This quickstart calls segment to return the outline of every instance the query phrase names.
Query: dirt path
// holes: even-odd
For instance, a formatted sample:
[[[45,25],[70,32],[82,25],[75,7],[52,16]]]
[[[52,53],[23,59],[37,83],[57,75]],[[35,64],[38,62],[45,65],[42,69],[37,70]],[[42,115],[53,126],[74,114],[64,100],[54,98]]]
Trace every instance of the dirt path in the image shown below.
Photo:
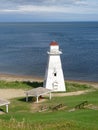
[[[25,96],[25,91],[21,89],[0,89],[0,98],[9,99],[19,97],[25,97],[26,95]],[[64,93],[52,93],[52,97],[59,96],[66,96],[79,95],[92,91],[93,90],[87,90],[83,91],[72,92]]]
[[[25,96],[25,91],[21,89],[0,89],[0,98],[9,99],[17,97],[21,97]]]
[[[84,90],[80,91],[71,92],[63,93],[54,93],[51,95],[56,96],[68,96],[79,95],[93,91],[94,90]]]

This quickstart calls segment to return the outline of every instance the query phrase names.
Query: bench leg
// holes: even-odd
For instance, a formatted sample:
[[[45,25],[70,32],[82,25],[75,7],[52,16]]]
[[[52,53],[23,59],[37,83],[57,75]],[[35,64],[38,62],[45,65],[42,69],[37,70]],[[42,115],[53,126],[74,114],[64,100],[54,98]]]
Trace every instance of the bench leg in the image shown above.
[[[26,102],[28,102],[28,94],[26,94]]]
[[[36,101],[38,104],[38,100],[39,96],[35,97],[37,98]]]
[[[51,100],[51,92],[50,95],[49,99]]]
[[[8,103],[6,106],[6,113],[8,113]]]

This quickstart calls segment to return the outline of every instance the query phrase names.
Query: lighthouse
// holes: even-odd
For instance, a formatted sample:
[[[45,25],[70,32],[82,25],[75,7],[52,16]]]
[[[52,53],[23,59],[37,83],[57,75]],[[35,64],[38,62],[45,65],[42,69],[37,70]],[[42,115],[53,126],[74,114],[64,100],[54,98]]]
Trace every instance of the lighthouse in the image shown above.
[[[48,61],[45,75],[44,86],[45,88],[50,89],[56,92],[59,91],[59,92],[62,91],[66,91],[65,83],[64,81],[64,77],[62,67],[60,56],[61,53],[62,55],[62,53],[59,49],[59,45],[56,41],[52,41],[50,44],[50,50],[46,53],[48,53]]]

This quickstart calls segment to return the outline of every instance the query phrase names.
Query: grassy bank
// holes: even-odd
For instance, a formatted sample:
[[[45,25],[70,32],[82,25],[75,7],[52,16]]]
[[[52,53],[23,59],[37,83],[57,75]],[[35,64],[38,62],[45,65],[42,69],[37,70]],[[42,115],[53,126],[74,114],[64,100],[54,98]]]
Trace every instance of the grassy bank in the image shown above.
[[[84,95],[72,96],[54,97],[53,96],[51,101],[49,100],[48,99],[43,102],[37,104],[33,102],[33,97],[29,102],[25,102],[25,97],[12,99],[10,100],[11,104],[9,106],[9,113],[0,115],[0,130],[45,130],[98,130],[98,97],[98,90],[96,90],[91,92],[83,94]],[[16,85],[14,87],[14,82],[9,82],[7,83],[10,85],[5,85],[5,88],[7,88],[7,86],[9,86],[8,88],[22,88],[24,89],[31,88],[39,86],[40,83],[37,83],[34,87],[32,82],[28,84],[23,82],[15,82]],[[75,84],[67,82],[66,85],[67,87],[67,91],[74,91],[81,90],[92,89],[92,87],[87,85],[82,85],[74,83]],[[88,108],[80,109],[73,111],[69,111],[71,110],[78,104],[86,100],[87,101],[89,106],[90,104],[95,107],[94,108]],[[58,110],[53,110],[52,108],[58,104],[60,103],[63,104],[65,106],[64,109]],[[39,112],[39,111],[42,107],[46,107],[49,108],[45,111]],[[5,106],[1,107],[0,108],[5,111]],[[3,85],[5,84],[4,80],[2,83]],[[20,87],[19,86],[19,84],[21,84]],[[22,86],[23,84],[24,86],[24,87]],[[97,109],[93,109],[96,108],[97,108]],[[11,85],[12,83],[12,87]]]
[[[8,88],[12,89],[10,88],[15,89],[30,89],[38,87],[43,86],[43,82],[37,82],[23,81],[15,81],[11,82],[5,81],[0,81],[0,89],[10,89]],[[66,87],[68,93],[69,92],[83,90],[91,89],[93,87],[91,85],[83,84],[73,83],[67,82],[65,83]]]
[[[10,82],[6,81],[0,81],[0,89],[10,89],[8,88],[12,89],[10,88],[15,89],[30,89],[38,87],[43,85],[43,83],[41,82],[37,82],[23,81],[11,81],[13,82],[9,81]]]

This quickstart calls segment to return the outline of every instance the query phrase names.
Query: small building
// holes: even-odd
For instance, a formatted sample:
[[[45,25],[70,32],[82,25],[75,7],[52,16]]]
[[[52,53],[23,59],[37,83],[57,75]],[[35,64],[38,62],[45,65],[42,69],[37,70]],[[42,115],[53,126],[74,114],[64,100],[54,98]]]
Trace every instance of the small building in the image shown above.
[[[57,42],[53,41],[50,43],[50,51],[47,52],[49,56],[48,57],[48,61],[45,75],[44,86],[45,88],[50,89],[54,91],[66,91],[65,83],[64,78],[62,66],[60,57],[61,56],[59,55],[63,53],[59,50],[59,46]]]

